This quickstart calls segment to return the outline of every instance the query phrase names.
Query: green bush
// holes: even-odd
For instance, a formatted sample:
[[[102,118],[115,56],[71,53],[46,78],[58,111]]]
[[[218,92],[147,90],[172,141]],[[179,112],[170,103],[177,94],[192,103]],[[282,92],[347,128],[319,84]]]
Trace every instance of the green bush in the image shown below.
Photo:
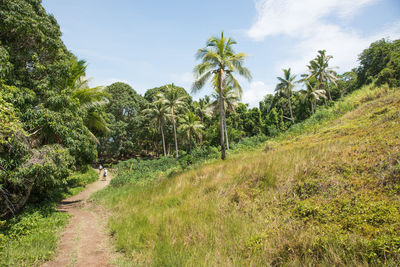
[[[120,162],[115,166],[118,170],[118,176],[111,180],[111,186],[119,186],[123,185],[127,183],[146,182],[157,178],[159,174],[166,171],[171,168],[176,167],[177,163],[176,159],[171,157],[160,157],[159,159],[149,160],[132,159]]]
[[[232,150],[248,150],[259,146],[265,143],[268,139],[268,137],[267,136],[263,134],[259,134],[259,135],[248,137],[242,139],[238,142],[231,145]]]
[[[96,181],[99,177],[99,174],[92,168],[88,166],[86,166],[81,170],[74,173],[68,177],[67,182],[68,186],[71,187],[75,187],[84,186],[91,183]]]

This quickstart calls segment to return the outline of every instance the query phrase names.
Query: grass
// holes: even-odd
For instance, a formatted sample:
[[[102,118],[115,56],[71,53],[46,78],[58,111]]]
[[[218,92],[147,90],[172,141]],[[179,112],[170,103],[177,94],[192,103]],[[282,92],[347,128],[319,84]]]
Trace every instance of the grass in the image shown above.
[[[7,221],[0,222],[0,266],[38,266],[43,262],[50,259],[54,256],[55,251],[60,232],[68,222],[69,215],[65,213],[56,211],[56,204],[63,199],[67,197],[78,193],[84,189],[85,185],[90,183],[98,179],[98,175],[96,171],[89,167],[87,170],[75,173],[68,178],[68,184],[65,188],[53,192],[45,202],[28,205],[22,213]]]
[[[152,183],[127,185],[117,188],[109,188],[98,193],[95,197],[110,207],[114,214],[109,221],[109,226],[115,238],[115,246],[125,254],[134,265],[143,266],[254,266],[264,265],[307,266],[357,265],[394,266],[400,263],[400,92],[382,88],[375,89],[366,87],[354,93],[330,108],[318,111],[313,117],[278,137],[267,142],[264,149],[231,154],[226,161],[215,160],[178,174],[161,178]]]

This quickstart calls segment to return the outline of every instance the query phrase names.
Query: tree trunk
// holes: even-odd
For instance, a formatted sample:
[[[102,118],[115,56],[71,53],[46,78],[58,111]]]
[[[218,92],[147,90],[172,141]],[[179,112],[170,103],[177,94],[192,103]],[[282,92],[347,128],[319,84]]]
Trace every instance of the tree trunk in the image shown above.
[[[30,185],[28,185],[27,191],[23,197],[22,198],[14,207],[14,211],[17,212],[21,210],[25,205],[30,196],[35,180],[33,181],[32,181]]]
[[[332,99],[330,89],[328,84],[327,86],[328,96],[330,101],[332,101]]]
[[[318,88],[321,90],[323,87],[322,81],[322,77],[320,74],[318,80],[319,80],[319,84]],[[327,106],[327,102],[326,98],[324,98],[324,102],[325,106]],[[325,91],[327,91],[326,89]]]
[[[314,114],[314,102],[315,101],[311,100],[311,106],[312,114]]]
[[[220,118],[220,135],[221,155],[221,159],[224,160],[226,156],[224,140],[224,112],[223,103],[222,98],[223,100],[222,85],[222,78],[224,70],[221,68],[219,72],[218,82],[218,86],[220,101],[219,100]]]
[[[227,150],[229,151],[230,148],[229,147],[228,131],[226,121],[226,114],[224,114],[224,122],[225,134],[226,142]]]
[[[293,124],[294,122],[293,111],[292,110],[291,99],[290,94],[288,98],[289,102],[289,106],[290,114],[292,122]]]
[[[192,139],[190,134],[189,139],[189,146],[190,154],[192,154]]]
[[[163,128],[162,124],[160,122],[160,126],[162,138],[163,152],[164,156],[166,156],[166,152],[165,139],[164,135]]]
[[[178,148],[177,137],[176,128],[175,119],[173,115],[173,123],[174,135],[175,143],[176,155],[176,159],[178,159]]]

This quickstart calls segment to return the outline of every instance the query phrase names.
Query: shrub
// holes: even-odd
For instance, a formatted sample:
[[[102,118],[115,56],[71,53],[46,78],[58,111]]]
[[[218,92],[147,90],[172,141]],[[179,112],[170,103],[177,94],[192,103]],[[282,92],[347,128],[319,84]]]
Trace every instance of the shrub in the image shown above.
[[[118,174],[115,178],[111,180],[111,186],[121,186],[127,183],[134,183],[139,181],[146,182],[155,178],[161,173],[167,171],[167,170],[176,166],[176,159],[172,157],[161,157],[158,159],[150,160],[146,160],[132,159],[118,163],[116,167],[118,170]]]
[[[244,138],[238,142],[231,145],[231,148],[234,150],[246,150],[254,148],[259,146],[265,142],[268,138],[267,136],[263,134],[259,134],[259,135]]]

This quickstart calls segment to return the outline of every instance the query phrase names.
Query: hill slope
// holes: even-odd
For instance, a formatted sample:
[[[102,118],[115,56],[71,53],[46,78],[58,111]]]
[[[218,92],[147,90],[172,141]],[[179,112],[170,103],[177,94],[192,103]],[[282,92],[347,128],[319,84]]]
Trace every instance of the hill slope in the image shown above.
[[[369,90],[368,88],[347,98],[360,106],[340,117],[332,112],[336,119],[308,128],[301,135],[291,134],[267,143],[265,149],[231,155],[226,161],[215,161],[177,175],[146,185],[130,185],[120,188],[110,188],[97,196],[115,211],[110,226],[116,238],[116,246],[138,265],[236,265],[306,265],[311,264],[368,265],[394,265],[400,263],[400,92],[381,89]]]

